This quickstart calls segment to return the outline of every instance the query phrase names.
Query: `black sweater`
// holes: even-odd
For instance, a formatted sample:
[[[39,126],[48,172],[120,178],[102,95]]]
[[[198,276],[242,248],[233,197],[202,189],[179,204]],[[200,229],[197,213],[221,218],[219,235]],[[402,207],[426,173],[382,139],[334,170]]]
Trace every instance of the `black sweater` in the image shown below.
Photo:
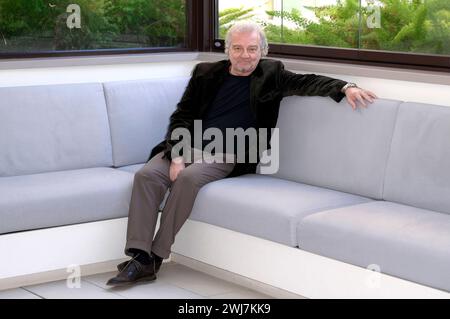
[[[226,128],[241,128],[245,130],[251,127],[256,128],[256,119],[250,108],[250,82],[251,78],[248,76],[236,76],[229,74],[225,79],[216,96],[204,115],[202,124],[203,132],[210,128],[218,128],[222,133],[223,138],[222,142],[223,147],[222,152],[226,152]],[[203,147],[212,141],[205,139],[203,142]],[[236,153],[236,142],[234,142],[235,147],[232,153]]]

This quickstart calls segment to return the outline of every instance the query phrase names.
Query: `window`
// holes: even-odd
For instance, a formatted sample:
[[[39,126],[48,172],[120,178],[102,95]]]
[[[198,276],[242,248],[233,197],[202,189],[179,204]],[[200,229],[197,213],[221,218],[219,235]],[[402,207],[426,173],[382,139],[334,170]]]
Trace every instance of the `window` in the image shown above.
[[[245,1],[227,0],[218,0],[218,28],[217,37],[222,40],[228,28],[236,21],[250,19],[264,26],[272,48],[271,53],[311,56],[366,61],[379,61],[410,64],[450,67],[450,1],[446,0],[249,0]]]
[[[186,7],[185,0],[57,0],[0,0],[0,55],[48,52],[56,52],[122,49],[162,48],[180,48],[185,47],[186,29]]]

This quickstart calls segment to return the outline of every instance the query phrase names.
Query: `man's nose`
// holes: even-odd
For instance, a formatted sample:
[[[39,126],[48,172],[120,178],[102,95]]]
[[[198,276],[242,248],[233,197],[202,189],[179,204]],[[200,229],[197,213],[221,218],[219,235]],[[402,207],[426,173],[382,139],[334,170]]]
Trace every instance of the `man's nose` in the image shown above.
[[[247,50],[244,49],[242,55],[244,57],[250,57],[250,55]]]

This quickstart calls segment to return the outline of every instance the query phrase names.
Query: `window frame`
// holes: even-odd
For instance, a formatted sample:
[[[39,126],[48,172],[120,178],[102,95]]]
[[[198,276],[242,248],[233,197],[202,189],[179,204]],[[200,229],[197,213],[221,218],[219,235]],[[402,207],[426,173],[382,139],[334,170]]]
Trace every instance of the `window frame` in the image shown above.
[[[99,49],[79,50],[52,51],[20,52],[0,52],[0,60],[13,59],[45,58],[60,57],[98,56],[111,55],[136,54],[175,52],[191,52],[196,50],[194,38],[198,38],[198,35],[193,33],[199,32],[196,28],[197,22],[195,10],[199,9],[195,6],[198,1],[194,0],[186,0],[186,35],[183,47],[176,46],[174,47],[157,47],[135,48]]]
[[[273,57],[310,60],[332,62],[374,66],[378,66],[405,69],[415,69],[442,72],[450,72],[450,56],[417,53],[417,54],[402,52],[384,51],[361,49],[354,49],[330,47],[318,46],[283,44],[269,43],[269,51],[268,56]],[[218,30],[218,0],[214,0],[211,10],[210,15],[214,17],[214,24],[211,28],[214,32],[213,46],[210,48],[212,52],[223,52],[225,48],[223,39],[217,38]]]
[[[0,53],[0,60],[13,59],[42,58],[81,56],[94,56],[155,53],[176,52],[224,52],[224,40],[216,37],[218,33],[218,0],[186,0],[186,35],[184,47],[163,47],[141,48],[62,51],[49,51],[14,53]],[[278,44],[269,44],[269,57],[321,61],[362,65],[377,66],[405,69],[415,69],[442,72],[450,72],[450,56],[407,53],[369,50],[300,45]]]

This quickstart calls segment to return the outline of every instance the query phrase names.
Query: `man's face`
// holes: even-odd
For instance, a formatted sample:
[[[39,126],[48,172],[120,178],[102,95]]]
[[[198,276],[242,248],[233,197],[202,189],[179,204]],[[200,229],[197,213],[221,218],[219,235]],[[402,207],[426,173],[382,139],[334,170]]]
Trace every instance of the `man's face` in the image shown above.
[[[246,76],[251,74],[256,68],[261,58],[261,49],[259,45],[260,41],[258,32],[244,32],[243,33],[235,32],[231,37],[231,41],[229,49],[229,57],[231,65],[230,73],[234,75],[241,76]]]

